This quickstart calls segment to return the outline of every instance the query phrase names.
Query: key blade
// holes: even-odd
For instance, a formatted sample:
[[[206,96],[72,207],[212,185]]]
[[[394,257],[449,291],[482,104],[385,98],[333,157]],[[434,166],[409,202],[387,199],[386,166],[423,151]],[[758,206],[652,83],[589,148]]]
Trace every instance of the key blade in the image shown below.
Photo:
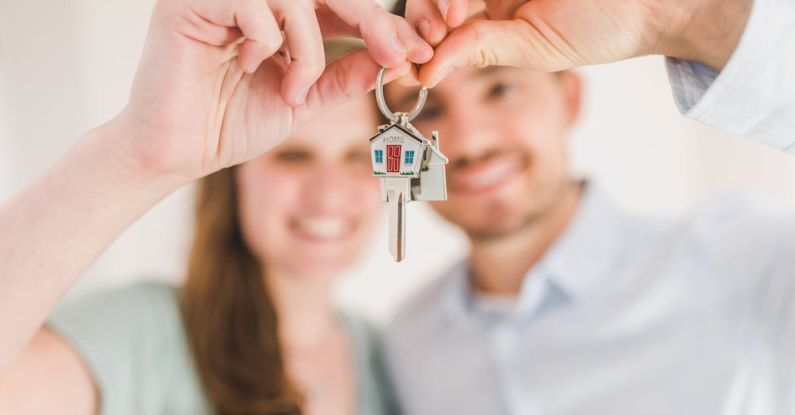
[[[388,194],[388,199],[387,203],[389,212],[389,250],[396,262],[401,262],[405,256],[405,232],[406,214],[405,210],[406,204],[405,195],[403,192],[391,190]]]

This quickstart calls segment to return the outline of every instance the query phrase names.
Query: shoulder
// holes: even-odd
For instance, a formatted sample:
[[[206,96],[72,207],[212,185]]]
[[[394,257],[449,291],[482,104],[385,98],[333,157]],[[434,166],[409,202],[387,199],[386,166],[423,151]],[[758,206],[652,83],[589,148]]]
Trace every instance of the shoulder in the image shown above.
[[[56,309],[48,319],[48,325],[76,345],[93,350],[128,349],[146,344],[154,348],[169,343],[180,343],[183,329],[178,298],[178,291],[175,287],[162,283],[146,281],[136,283],[122,287],[100,290],[68,299]],[[134,349],[141,351],[140,347]]]
[[[364,352],[369,353],[376,346],[377,338],[377,330],[374,324],[359,314],[348,310],[338,310],[338,314],[342,320],[344,324],[350,339],[354,344],[358,353]]]
[[[705,203],[693,211],[686,221],[687,235],[690,242],[704,247],[705,253],[750,255],[775,254],[785,250],[792,254],[791,246],[795,241],[795,214],[766,199],[743,193],[734,193],[720,196]]]
[[[132,413],[156,413],[165,405],[185,404],[194,408],[202,403],[201,392],[191,363],[180,312],[178,290],[171,285],[153,282],[141,282],[122,287],[102,290],[68,300],[49,317],[48,326],[69,342],[85,362],[92,374],[103,402],[103,413],[125,414]]]
[[[748,288],[783,268],[792,265],[792,260],[795,256],[795,216],[780,205],[756,196],[743,193],[732,193],[713,198],[671,222],[653,237],[645,239],[645,243],[634,243],[631,248],[643,254],[631,256],[634,260],[657,269],[680,272],[686,270],[692,275],[704,276],[699,279],[688,279],[689,285],[701,282],[711,289],[721,286],[721,291],[732,295],[740,294]]]
[[[339,313],[347,328],[354,355],[358,400],[356,413],[372,415],[378,415],[395,413],[395,406],[388,377],[383,364],[381,344],[377,332],[376,326],[366,319],[359,315],[354,313],[344,311]]]
[[[97,322],[104,319],[119,318],[124,318],[126,323],[151,319],[162,321],[165,317],[177,314],[179,310],[177,289],[173,286],[164,283],[149,281],[133,283],[123,287],[99,290],[68,299],[58,307],[52,317],[56,319],[63,317],[78,316],[84,314],[89,314],[93,316],[92,321]]]
[[[438,325],[444,317],[443,310],[449,297],[456,294],[456,284],[466,276],[466,262],[462,260],[408,297],[397,310],[385,326],[382,334],[389,350],[398,347],[403,343],[412,343],[412,339],[436,332]]]

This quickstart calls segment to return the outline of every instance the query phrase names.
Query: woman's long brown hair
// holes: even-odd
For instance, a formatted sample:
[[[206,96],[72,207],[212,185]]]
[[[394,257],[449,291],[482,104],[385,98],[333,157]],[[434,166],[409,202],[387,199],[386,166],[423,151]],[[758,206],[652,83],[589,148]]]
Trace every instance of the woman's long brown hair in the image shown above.
[[[288,381],[278,338],[278,322],[275,310],[263,279],[261,264],[244,242],[239,221],[236,177],[234,168],[221,171],[202,180],[199,187],[195,234],[189,261],[187,280],[180,296],[185,328],[195,364],[205,392],[219,415],[289,415],[300,414],[300,398]]]
[[[242,236],[238,210],[238,189],[235,168],[223,170],[205,178],[200,182],[197,201],[195,234],[190,255],[186,282],[180,295],[184,324],[196,367],[206,395],[219,415],[299,415],[302,399],[288,380],[278,337],[278,323],[277,314],[263,278],[262,266],[257,257],[249,250]],[[327,63],[345,54],[362,48],[362,42],[354,40],[331,40],[324,45]]]

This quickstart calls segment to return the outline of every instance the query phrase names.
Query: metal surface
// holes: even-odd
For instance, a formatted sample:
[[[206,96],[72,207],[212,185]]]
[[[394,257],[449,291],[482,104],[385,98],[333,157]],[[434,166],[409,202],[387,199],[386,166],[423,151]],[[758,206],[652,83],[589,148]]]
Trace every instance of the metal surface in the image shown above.
[[[440,152],[438,132],[434,131],[431,140],[426,139],[410,122],[417,117],[423,108],[427,97],[427,88],[422,88],[419,92],[418,101],[410,112],[392,112],[388,107],[384,98],[383,83],[386,69],[382,68],[378,73],[376,89],[377,104],[384,116],[390,120],[391,124],[378,127],[378,135],[370,139],[373,164],[373,175],[380,178],[382,199],[386,202],[389,215],[389,250],[396,261],[401,261],[405,258],[406,242],[406,204],[414,200],[437,201],[447,199],[445,167],[449,160]],[[392,164],[396,156],[398,165]]]
[[[387,208],[389,212],[389,249],[395,261],[399,262],[403,260],[405,256],[406,207],[406,203],[411,200],[410,185],[410,179],[396,178],[383,178],[382,185],[386,187],[387,201]]]
[[[422,110],[425,104],[427,98],[428,90],[424,87],[420,89],[418,99],[412,110],[407,113],[395,113],[390,110],[385,100],[384,93],[384,79],[386,68],[382,67],[378,73],[375,91],[378,106],[384,116],[392,122],[397,122],[401,114],[406,114],[406,122],[410,122],[418,116]]]

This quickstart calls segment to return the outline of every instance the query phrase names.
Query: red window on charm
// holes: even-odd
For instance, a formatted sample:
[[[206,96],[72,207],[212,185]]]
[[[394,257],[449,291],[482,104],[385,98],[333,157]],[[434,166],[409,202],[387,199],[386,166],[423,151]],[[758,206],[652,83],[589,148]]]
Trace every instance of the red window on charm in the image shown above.
[[[387,172],[400,172],[401,152],[401,145],[387,145]]]

